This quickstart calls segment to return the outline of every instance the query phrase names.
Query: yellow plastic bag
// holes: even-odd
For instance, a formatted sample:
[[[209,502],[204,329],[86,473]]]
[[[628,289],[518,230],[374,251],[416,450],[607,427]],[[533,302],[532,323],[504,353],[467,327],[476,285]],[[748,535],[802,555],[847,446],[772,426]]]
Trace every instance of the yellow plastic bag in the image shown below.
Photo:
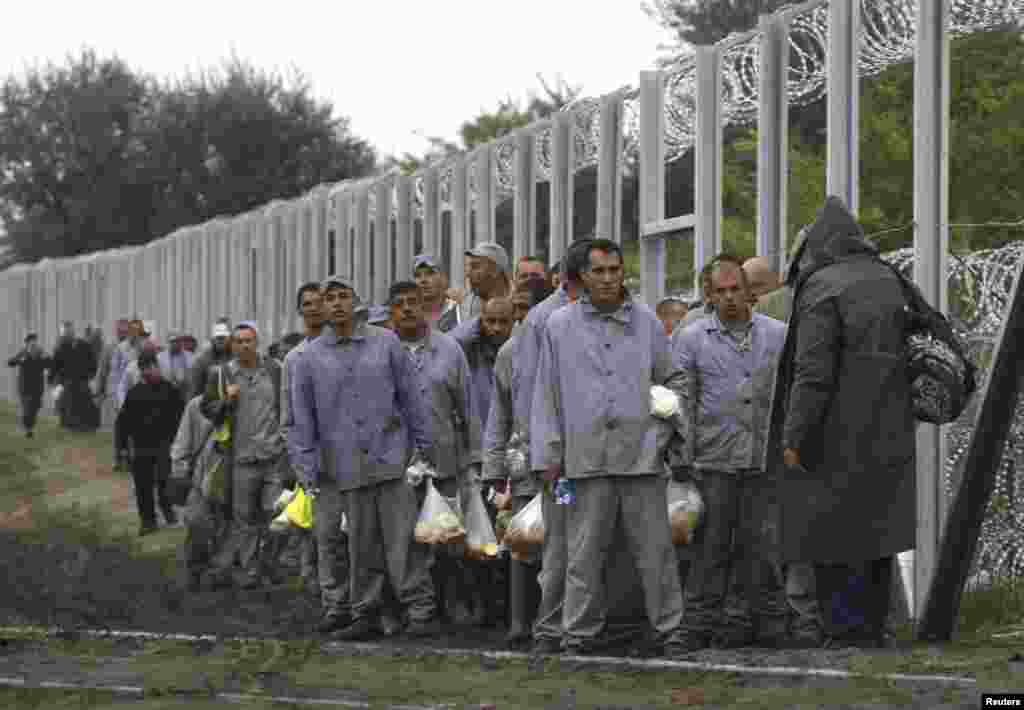
[[[313,524],[313,499],[307,495],[301,486],[296,486],[296,493],[294,497],[284,510],[290,523],[297,527],[305,529],[310,529]]]
[[[231,417],[227,416],[221,426],[212,433],[211,438],[215,441],[225,446],[231,445]],[[218,367],[218,380],[219,396],[221,400],[226,399],[226,395],[223,380],[223,372],[222,367]]]
[[[467,559],[484,561],[496,559],[498,553],[497,539],[481,494],[479,486],[474,486],[469,495],[465,513],[466,529],[465,555]]]

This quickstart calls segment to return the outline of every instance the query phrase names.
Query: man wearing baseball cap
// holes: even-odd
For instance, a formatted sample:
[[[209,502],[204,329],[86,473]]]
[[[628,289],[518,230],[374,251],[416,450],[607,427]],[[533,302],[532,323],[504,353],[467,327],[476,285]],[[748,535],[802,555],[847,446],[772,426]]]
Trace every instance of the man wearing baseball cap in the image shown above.
[[[413,264],[413,278],[419,288],[425,316],[432,330],[447,333],[460,323],[460,309],[458,303],[447,296],[447,277],[435,258],[429,255],[422,254],[415,257]]]
[[[429,636],[437,632],[435,598],[428,568],[428,549],[412,538],[419,510],[415,490],[405,482],[405,472],[412,459],[430,462],[432,446],[427,406],[420,394],[414,365],[395,333],[367,323],[354,315],[360,300],[353,283],[348,278],[334,276],[323,281],[324,305],[334,326],[309,345],[294,366],[291,393],[294,422],[288,436],[288,445],[301,485],[315,497],[319,566],[332,565],[339,559],[340,537],[337,533],[343,509],[348,517],[352,623],[337,634],[338,640],[359,640],[378,634],[383,601],[386,574],[409,619],[408,634]],[[339,626],[347,620],[340,613],[335,619]]]
[[[188,402],[192,398],[190,389],[191,383],[190,371],[193,364],[193,356],[183,349],[183,339],[180,334],[172,332],[168,336],[169,347],[167,351],[159,352],[157,356],[159,366],[164,377],[181,391],[184,401]]]
[[[190,391],[197,394],[205,392],[211,368],[227,363],[231,356],[231,333],[230,320],[225,317],[217,320],[212,330],[210,343],[198,356],[194,358],[191,370],[191,384]]]
[[[231,583],[229,566],[235,551],[239,551],[246,576],[242,589],[257,589],[267,577],[277,584],[282,578],[271,565],[277,560],[283,538],[275,533],[261,546],[276,501],[282,490],[281,470],[285,448],[281,427],[281,367],[274,359],[260,355],[257,326],[253,321],[242,321],[236,326],[232,347],[234,356],[228,363],[212,367],[200,410],[218,429],[230,416],[231,508],[235,526],[228,543],[214,562],[211,576],[214,586],[227,586]]]
[[[461,321],[467,321],[481,315],[485,303],[490,299],[501,296],[507,297],[511,295],[510,278],[510,262],[506,251],[500,244],[492,242],[478,244],[465,252],[469,266],[467,274],[470,286],[470,291],[460,308]]]

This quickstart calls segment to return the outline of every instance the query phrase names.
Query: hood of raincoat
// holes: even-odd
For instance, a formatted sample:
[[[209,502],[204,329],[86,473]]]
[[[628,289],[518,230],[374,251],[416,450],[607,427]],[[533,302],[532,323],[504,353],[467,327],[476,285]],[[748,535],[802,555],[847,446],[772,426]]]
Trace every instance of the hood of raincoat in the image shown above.
[[[809,274],[821,268],[857,255],[879,255],[879,249],[865,238],[862,229],[841,198],[830,195],[820,209],[814,222],[802,230],[802,236],[788,268],[786,276],[786,285],[793,287],[807,278]]]

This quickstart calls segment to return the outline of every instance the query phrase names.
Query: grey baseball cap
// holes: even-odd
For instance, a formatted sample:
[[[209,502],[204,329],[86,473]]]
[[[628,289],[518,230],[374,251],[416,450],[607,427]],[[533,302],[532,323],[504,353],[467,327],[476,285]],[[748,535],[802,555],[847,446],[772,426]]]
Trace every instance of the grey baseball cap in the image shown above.
[[[501,270],[506,274],[510,272],[510,264],[508,255],[505,249],[499,244],[495,242],[479,243],[472,249],[465,252],[466,256],[481,257],[488,258],[495,262]]]
[[[331,287],[339,287],[348,289],[353,292],[355,305],[358,306],[362,303],[360,296],[355,286],[354,280],[344,276],[336,275],[332,275],[323,280],[320,285],[322,290],[326,290]]]
[[[416,256],[413,261],[412,270],[413,276],[419,268],[425,266],[433,270],[438,272],[442,270],[435,258],[432,255],[422,254]]]

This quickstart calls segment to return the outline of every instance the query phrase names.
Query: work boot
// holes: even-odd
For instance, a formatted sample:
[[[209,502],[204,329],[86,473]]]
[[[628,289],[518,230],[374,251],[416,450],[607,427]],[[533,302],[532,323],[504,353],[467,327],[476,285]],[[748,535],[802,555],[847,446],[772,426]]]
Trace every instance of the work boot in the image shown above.
[[[157,531],[157,526],[155,522],[144,522],[140,525],[139,536],[140,537],[146,536]]]
[[[664,649],[664,653],[667,658],[677,658],[684,657],[710,647],[710,638],[706,635],[695,632],[687,631],[679,631],[665,643]]]
[[[248,591],[259,589],[263,586],[263,580],[261,576],[251,576],[246,578],[244,582],[240,585],[240,589]]]
[[[429,637],[438,636],[441,632],[441,628],[440,621],[435,617],[427,621],[410,621],[406,629],[406,634],[413,637]]]
[[[509,624],[505,642],[510,646],[517,647],[529,639],[530,634],[527,622],[527,608],[530,580],[527,567],[522,563],[512,560],[509,565],[509,577],[508,581],[509,599]]]
[[[34,434],[32,430],[30,430],[26,432],[26,438],[33,438],[34,436]]]
[[[562,644],[560,640],[549,638],[537,638],[534,643],[530,653],[534,655],[557,655],[561,653]]]
[[[375,619],[364,616],[355,620],[347,627],[335,633],[333,639],[339,641],[355,641],[366,640],[377,636],[380,632],[378,624]]]
[[[346,611],[327,611],[318,623],[315,630],[319,633],[330,633],[344,629],[352,623],[351,615]]]
[[[202,584],[203,576],[201,571],[193,571],[188,573],[187,590],[190,593],[199,593],[202,588]]]
[[[397,635],[402,630],[402,625],[398,618],[390,611],[383,611],[380,616],[379,624],[380,629],[384,636],[389,637]]]

